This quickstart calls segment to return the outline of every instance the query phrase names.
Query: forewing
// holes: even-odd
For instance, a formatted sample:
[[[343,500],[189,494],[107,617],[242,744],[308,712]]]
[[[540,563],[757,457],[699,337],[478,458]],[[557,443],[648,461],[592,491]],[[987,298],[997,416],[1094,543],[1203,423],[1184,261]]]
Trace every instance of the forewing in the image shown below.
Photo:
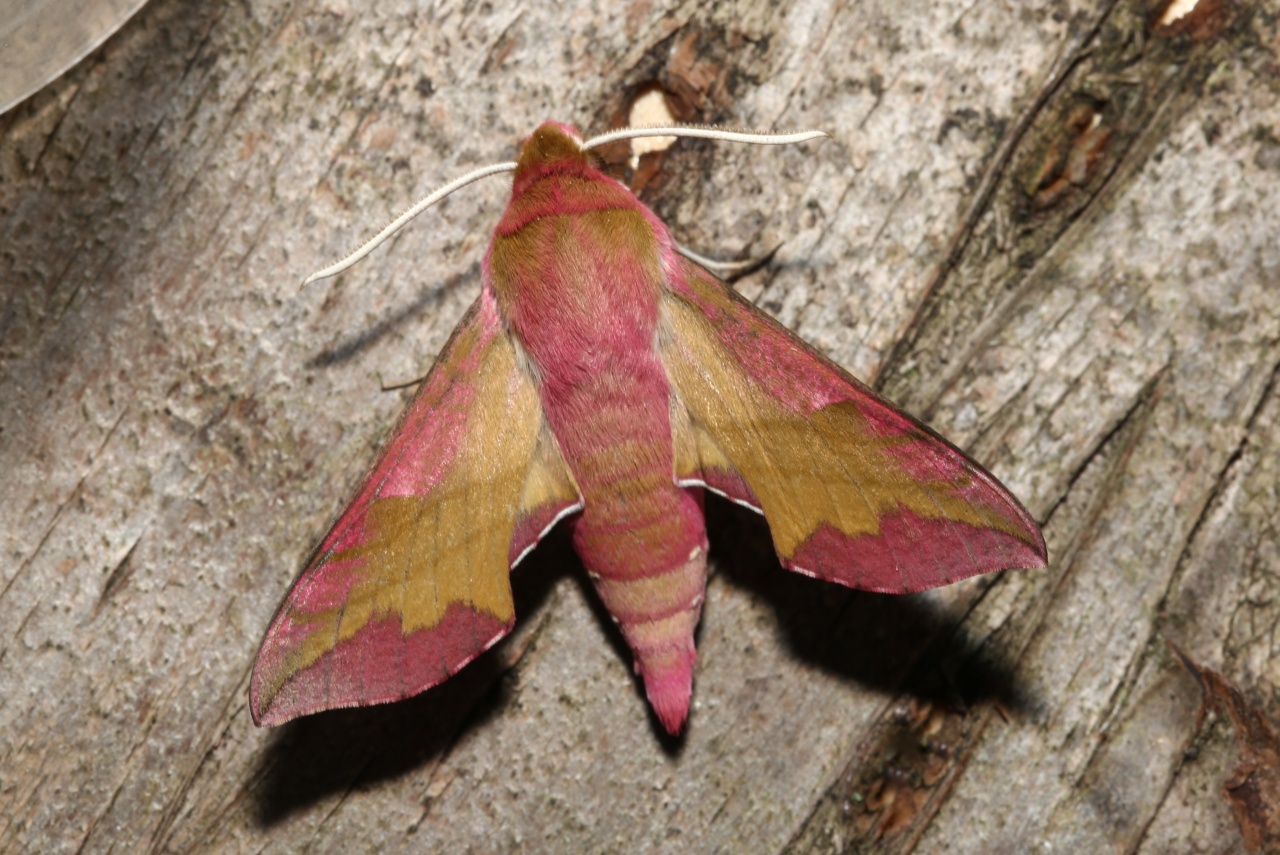
[[[317,549],[273,619],[256,659],[251,684],[251,709],[257,724],[277,724],[317,710],[400,700],[444,680],[508,632],[515,620],[508,568],[559,515],[578,501],[576,489],[544,424],[536,390],[520,364],[513,342],[501,327],[492,296],[486,291],[462,320],[356,496]]]
[[[917,591],[997,569],[1043,567],[1046,559],[1044,542],[1032,517],[998,481],[956,448],[879,397],[697,265],[681,258],[664,304],[668,332],[659,344],[673,390],[672,416],[678,479],[685,484],[699,483],[765,513],[780,561],[791,569],[860,589],[898,593]]]

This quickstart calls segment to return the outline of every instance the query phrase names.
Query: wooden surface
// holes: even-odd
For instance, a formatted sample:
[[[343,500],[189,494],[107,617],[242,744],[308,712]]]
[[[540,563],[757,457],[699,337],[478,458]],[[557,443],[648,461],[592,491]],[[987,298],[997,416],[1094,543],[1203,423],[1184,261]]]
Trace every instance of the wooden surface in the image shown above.
[[[1224,673],[1264,707],[1280,688],[1280,59],[1274,6],[1211,1],[1170,29],[1143,2],[912,0],[890,2],[553,4],[155,1],[68,75],[0,119],[0,848],[3,852],[571,852],[1237,852],[1242,842],[1220,788],[1236,760],[1230,725],[1212,715],[1198,733],[1199,689],[1165,643]],[[779,150],[684,142],[663,156],[642,192],[684,243],[715,257],[773,256],[738,288],[986,463],[1044,524],[1053,564],[902,599],[849,592],[780,570],[759,519],[718,502],[709,509],[714,559],[689,731],[665,740],[647,710],[618,637],[590,594],[566,540],[554,538],[515,574],[520,629],[445,686],[402,704],[318,715],[270,732],[253,728],[245,703],[250,662],[269,617],[307,554],[371,460],[407,395],[378,386],[420,376],[478,289],[478,265],[509,188],[495,179],[454,196],[342,279],[298,291],[298,283],[445,179],[512,155],[519,139],[545,117],[603,131],[639,85],[657,80],[693,119],[756,127],[827,128],[834,141]]]

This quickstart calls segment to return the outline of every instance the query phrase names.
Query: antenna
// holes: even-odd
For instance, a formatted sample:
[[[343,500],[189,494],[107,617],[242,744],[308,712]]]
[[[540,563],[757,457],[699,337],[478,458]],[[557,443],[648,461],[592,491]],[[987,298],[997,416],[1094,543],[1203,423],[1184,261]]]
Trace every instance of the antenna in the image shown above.
[[[480,179],[496,174],[514,171],[517,165],[515,162],[505,162],[476,169],[444,185],[423,198],[392,221],[373,237],[341,261],[312,274],[304,280],[301,287],[305,288],[310,283],[342,273],[357,263],[414,218],[455,191]]]
[[[675,124],[666,126],[623,128],[598,135],[579,144],[584,151],[620,140],[664,136],[698,138],[766,145],[793,144],[830,136],[824,132],[815,130],[778,134],[757,131],[728,129],[712,126]],[[408,209],[344,259],[309,276],[302,283],[303,288],[313,282],[340,274],[360,261],[414,218],[460,188],[491,175],[514,171],[518,163],[511,161],[476,169],[440,187]]]

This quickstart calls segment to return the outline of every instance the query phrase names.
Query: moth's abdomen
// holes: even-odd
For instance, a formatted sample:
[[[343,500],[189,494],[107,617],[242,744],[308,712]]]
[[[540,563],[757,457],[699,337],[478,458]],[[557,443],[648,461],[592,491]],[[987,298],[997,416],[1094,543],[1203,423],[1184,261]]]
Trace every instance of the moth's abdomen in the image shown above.
[[[580,385],[558,415],[574,414],[570,424],[551,422],[584,497],[584,511],[574,524],[574,544],[602,600],[629,643],[653,707],[668,731],[677,732],[687,716],[695,658],[694,635],[705,592],[707,543],[700,494],[675,486],[665,378],[655,360],[651,365],[633,365],[630,371],[610,371]],[[616,395],[618,388],[630,388],[631,396]]]

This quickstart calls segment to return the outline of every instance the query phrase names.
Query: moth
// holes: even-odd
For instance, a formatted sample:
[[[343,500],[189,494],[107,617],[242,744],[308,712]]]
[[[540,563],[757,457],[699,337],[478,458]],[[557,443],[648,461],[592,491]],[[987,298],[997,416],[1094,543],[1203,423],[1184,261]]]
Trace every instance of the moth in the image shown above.
[[[652,710],[673,735],[684,727],[691,700],[697,626],[706,592],[708,539],[702,509],[707,490],[764,514],[784,568],[865,591],[911,593],[1000,569],[1045,567],[1045,544],[1034,520],[1005,487],[964,453],[888,403],[681,252],[667,227],[622,184],[600,171],[590,149],[622,137],[675,135],[770,143],[812,139],[818,133],[773,136],[685,126],[615,132],[585,141],[573,127],[548,121],[522,143],[517,161],[474,171],[423,200],[347,260],[310,278],[339,273],[438,198],[487,174],[514,172],[511,196],[483,260],[481,294],[458,325],[353,500],[311,556],[269,626],[255,662],[250,688],[251,714],[258,725],[274,725],[318,710],[401,700],[442,682],[513,629],[515,617],[509,574],[555,524],[566,525],[596,592],[626,638]]]

